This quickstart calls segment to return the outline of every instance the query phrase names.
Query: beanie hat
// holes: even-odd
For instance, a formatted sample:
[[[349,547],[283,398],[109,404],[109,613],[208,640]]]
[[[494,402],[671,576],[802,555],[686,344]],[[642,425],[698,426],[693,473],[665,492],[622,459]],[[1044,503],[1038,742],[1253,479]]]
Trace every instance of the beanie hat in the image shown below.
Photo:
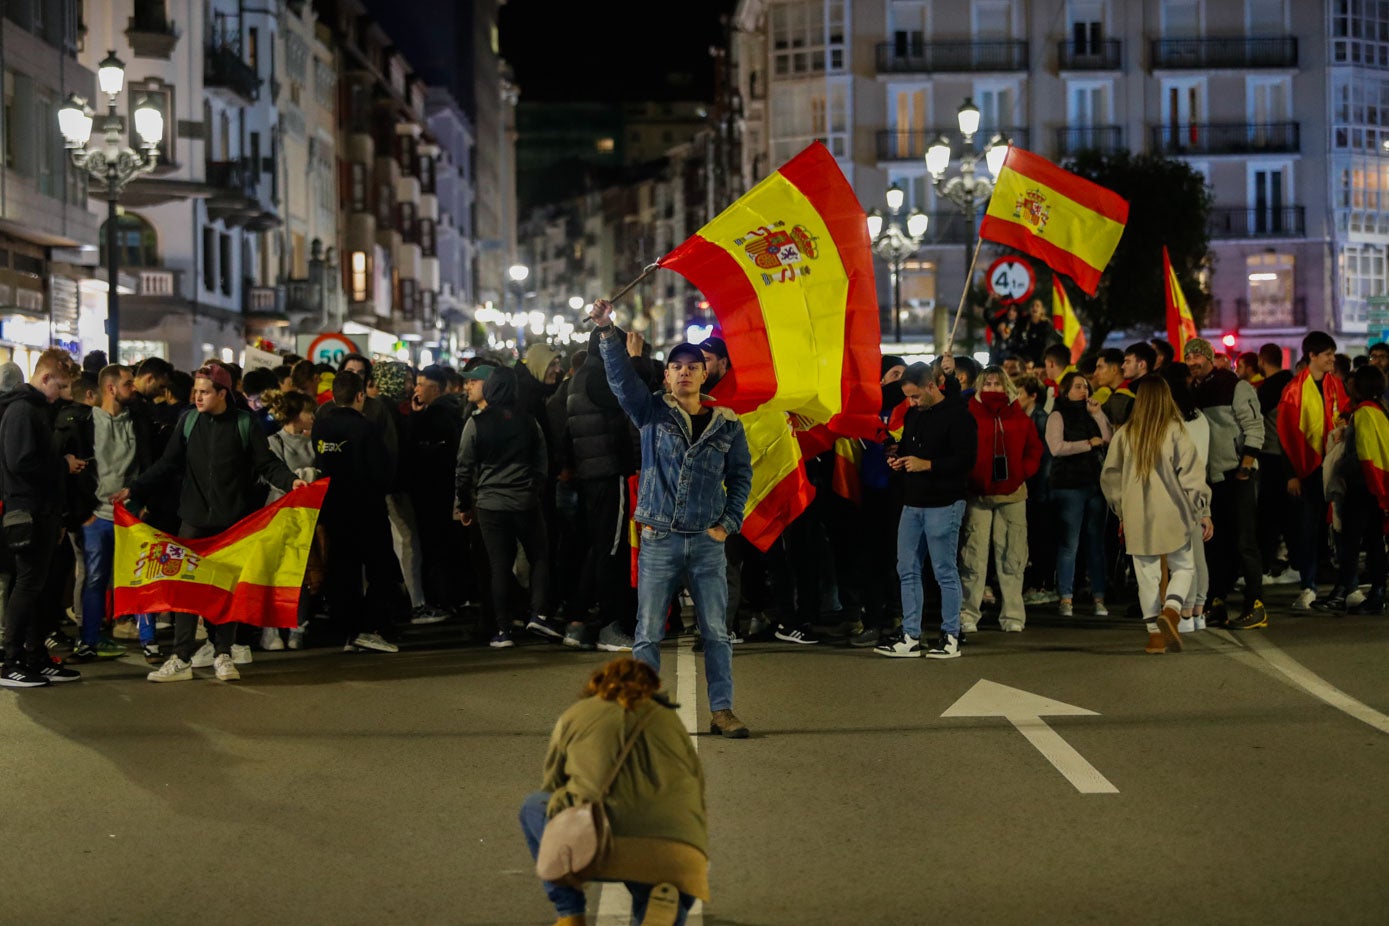
[[[1183,357],[1187,357],[1195,355],[1202,355],[1209,361],[1214,363],[1215,353],[1209,342],[1201,338],[1193,338],[1186,341],[1183,347]]]
[[[373,372],[380,394],[395,402],[403,401],[410,391],[412,383],[410,366],[400,361],[383,361],[375,366]]]

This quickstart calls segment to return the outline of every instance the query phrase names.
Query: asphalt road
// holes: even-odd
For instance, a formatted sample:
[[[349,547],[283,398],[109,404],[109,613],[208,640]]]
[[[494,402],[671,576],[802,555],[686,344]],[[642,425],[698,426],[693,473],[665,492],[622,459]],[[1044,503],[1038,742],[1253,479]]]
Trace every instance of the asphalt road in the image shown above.
[[[692,723],[708,779],[713,899],[696,920],[708,924],[1118,923],[1384,923],[1389,917],[1389,809],[1383,799],[1389,776],[1389,618],[1290,616],[1278,591],[1267,631],[1198,634],[1182,655],[1145,656],[1142,627],[1122,619],[1060,618],[1035,608],[1024,634],[980,630],[957,661],[891,660],[843,647],[753,643],[735,647],[736,711],[753,729],[752,739],[732,742],[708,735],[702,671],[684,639],[664,652],[667,687],[698,691]],[[150,685],[136,657],[87,668],[82,683],[0,695],[0,923],[548,924],[553,921],[514,821],[519,799],[536,787],[550,726],[605,654],[580,654],[541,642],[506,651],[448,645],[462,630],[445,623],[413,635],[398,656],[344,655],[328,649],[257,655],[238,683],[217,683],[206,669],[194,683]],[[591,923],[623,924],[621,888],[591,888]],[[1055,703],[1031,721],[1026,693]],[[996,710],[1013,716],[948,716]]]

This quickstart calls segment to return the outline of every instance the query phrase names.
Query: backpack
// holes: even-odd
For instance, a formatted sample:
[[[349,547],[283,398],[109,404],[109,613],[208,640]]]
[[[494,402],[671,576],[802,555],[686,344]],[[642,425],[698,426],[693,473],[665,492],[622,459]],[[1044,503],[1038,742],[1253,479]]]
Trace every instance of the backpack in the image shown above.
[[[243,410],[237,410],[237,427],[243,450],[249,450],[251,429],[255,423],[250,413]],[[183,416],[182,429],[182,437],[185,444],[187,444],[197,420],[202,414],[195,410],[191,410]]]

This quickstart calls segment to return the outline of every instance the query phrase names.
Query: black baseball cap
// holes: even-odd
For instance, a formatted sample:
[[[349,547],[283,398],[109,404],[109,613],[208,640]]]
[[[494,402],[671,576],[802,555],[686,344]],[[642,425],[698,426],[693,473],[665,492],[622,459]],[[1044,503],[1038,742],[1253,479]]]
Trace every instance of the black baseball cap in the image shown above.
[[[725,341],[721,338],[716,336],[710,336],[700,343],[699,346],[702,350],[713,354],[722,360],[727,360],[729,356]]]
[[[706,361],[700,346],[687,342],[681,342],[666,352],[666,363],[668,364],[682,357],[698,361],[702,364]]]

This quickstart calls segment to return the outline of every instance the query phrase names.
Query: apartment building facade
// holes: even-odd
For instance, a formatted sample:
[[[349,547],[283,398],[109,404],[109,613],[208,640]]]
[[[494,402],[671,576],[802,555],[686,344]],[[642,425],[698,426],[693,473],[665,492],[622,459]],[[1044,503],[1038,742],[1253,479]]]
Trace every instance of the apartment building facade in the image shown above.
[[[1387,24],[1377,23],[1382,6],[1360,0],[1057,0],[742,0],[735,14],[732,70],[742,107],[743,179],[753,183],[815,139],[822,139],[839,160],[866,209],[882,208],[884,192],[894,182],[907,192],[906,209],[918,208],[932,216],[924,248],[903,268],[904,337],[927,337],[936,305],[953,308],[964,282],[970,234],[961,209],[936,193],[924,166],[925,148],[942,133],[955,148],[949,175],[957,173],[962,146],[955,113],[967,98],[981,111],[976,153],[997,133],[1058,163],[1082,149],[1156,151],[1184,159],[1205,177],[1213,193],[1210,333],[1237,332],[1240,350],[1271,340],[1292,346],[1309,327],[1324,327],[1354,339],[1366,335],[1368,296],[1384,293],[1387,159],[1379,122],[1381,100],[1389,107]],[[879,269],[880,303],[888,306],[887,273]]]

